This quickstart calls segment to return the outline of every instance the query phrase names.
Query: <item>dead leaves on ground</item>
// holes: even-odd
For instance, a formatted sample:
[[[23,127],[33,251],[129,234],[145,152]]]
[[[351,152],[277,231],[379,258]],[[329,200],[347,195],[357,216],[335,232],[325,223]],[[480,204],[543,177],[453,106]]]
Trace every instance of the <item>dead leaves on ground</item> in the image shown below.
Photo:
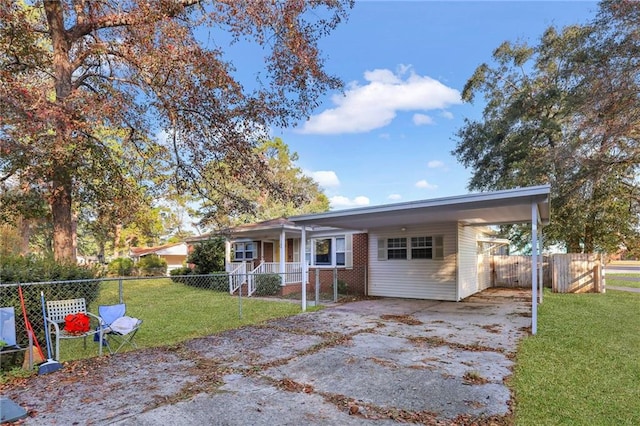
[[[413,317],[409,315],[400,315],[386,314],[380,316],[381,319],[391,321],[395,321],[403,324],[410,325],[422,325],[423,323],[422,321],[418,320]]]

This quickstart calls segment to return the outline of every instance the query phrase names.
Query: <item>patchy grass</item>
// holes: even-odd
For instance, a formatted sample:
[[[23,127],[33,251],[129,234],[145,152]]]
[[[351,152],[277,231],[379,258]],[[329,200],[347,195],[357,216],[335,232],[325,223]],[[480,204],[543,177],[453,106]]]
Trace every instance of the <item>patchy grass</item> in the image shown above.
[[[640,294],[610,290],[605,294],[554,294],[546,291],[544,302],[540,307],[538,335],[524,339],[518,351],[514,379],[516,425],[599,424],[622,425],[640,424],[640,365],[638,358],[640,351]]]
[[[606,286],[616,286],[625,287],[640,288],[640,274],[606,274]]]

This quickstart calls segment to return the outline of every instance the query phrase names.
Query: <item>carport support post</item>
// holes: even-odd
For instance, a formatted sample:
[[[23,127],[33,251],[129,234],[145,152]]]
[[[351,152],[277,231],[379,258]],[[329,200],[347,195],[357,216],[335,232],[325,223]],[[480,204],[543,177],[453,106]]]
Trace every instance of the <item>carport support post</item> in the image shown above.
[[[538,273],[539,295],[539,303],[542,304],[543,300],[543,291],[544,287],[543,276],[543,265],[544,261],[543,254],[543,237],[542,228],[540,228],[538,232],[539,232],[539,255],[540,257],[538,265]]]
[[[304,225],[301,230],[300,255],[300,259],[302,267],[301,281],[301,289],[302,295],[301,308],[303,312],[306,311],[306,288],[308,272],[307,268],[306,255],[306,228]]]
[[[531,227],[532,225],[531,233],[532,243],[531,241],[532,255],[532,315],[531,313],[532,320],[531,331],[534,336],[537,332],[537,309],[538,297],[537,293],[538,285],[538,231],[538,210],[536,202],[531,203],[532,210]]]

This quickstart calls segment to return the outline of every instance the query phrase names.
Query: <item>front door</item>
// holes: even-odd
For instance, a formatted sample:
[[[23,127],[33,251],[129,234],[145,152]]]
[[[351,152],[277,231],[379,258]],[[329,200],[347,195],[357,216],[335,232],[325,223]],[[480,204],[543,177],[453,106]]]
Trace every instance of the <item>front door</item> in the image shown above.
[[[263,254],[263,258],[265,262],[274,262],[274,246],[273,242],[264,242],[263,249],[264,249]]]

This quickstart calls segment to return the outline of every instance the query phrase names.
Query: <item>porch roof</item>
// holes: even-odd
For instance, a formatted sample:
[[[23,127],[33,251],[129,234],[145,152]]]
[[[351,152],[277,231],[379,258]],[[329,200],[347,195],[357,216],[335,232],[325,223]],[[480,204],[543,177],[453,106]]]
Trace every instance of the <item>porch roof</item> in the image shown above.
[[[354,229],[364,229],[407,226],[430,223],[460,222],[466,225],[494,225],[524,223],[532,223],[532,205],[536,204],[541,224],[548,224],[550,215],[549,204],[550,185],[538,186],[441,198],[375,206],[297,216],[288,219],[300,226],[327,226]]]

